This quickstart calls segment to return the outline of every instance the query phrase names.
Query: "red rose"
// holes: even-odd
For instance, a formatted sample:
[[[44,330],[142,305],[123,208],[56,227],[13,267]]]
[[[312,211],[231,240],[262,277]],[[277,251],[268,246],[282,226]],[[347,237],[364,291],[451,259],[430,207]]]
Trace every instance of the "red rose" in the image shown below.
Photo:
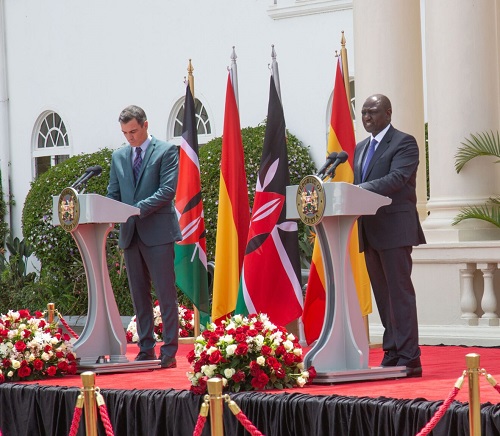
[[[56,356],[59,360],[60,359],[64,358],[64,353],[62,351],[58,351],[56,352]]]
[[[19,313],[19,317],[22,318],[31,318],[30,314],[28,310],[24,309],[25,310],[20,310]]]
[[[4,382],[5,380],[5,378],[2,372],[0,372],[0,384]]]
[[[220,351],[221,350],[216,350],[210,355],[209,360],[209,362],[212,364],[216,364],[222,361],[223,359],[223,357]]]
[[[11,365],[11,360],[9,359],[4,359],[2,362],[2,366],[5,368],[9,368]]]
[[[72,362],[68,365],[67,374],[69,375],[73,375],[77,373],[77,367],[76,362]]]
[[[68,334],[64,333],[62,337],[64,341],[70,341],[71,338],[70,337]]]
[[[261,352],[263,356],[270,356],[272,352],[272,348],[266,345],[263,345],[261,349]]]
[[[191,349],[187,355],[186,357],[189,363],[193,363],[196,357],[194,350],[195,349]]]
[[[74,360],[76,359],[75,355],[71,352],[67,354],[66,359],[70,362],[76,361]]]
[[[243,371],[239,370],[233,375],[231,379],[236,383],[239,383],[245,380],[245,374]]]
[[[126,338],[127,342],[131,343],[132,342],[133,334],[129,331],[127,331],[126,334]]]
[[[21,366],[18,370],[18,374],[20,378],[24,378],[29,376],[31,373],[31,368],[30,370],[29,366]]]
[[[40,328],[41,328],[45,327],[46,323],[45,320],[41,319],[43,320],[40,320],[38,324]]]
[[[242,342],[246,342],[247,335],[244,333],[237,333],[234,337],[236,341],[236,342],[240,343]]]
[[[242,342],[238,344],[236,349],[235,351],[235,355],[246,355],[248,352],[248,345],[246,342]]]
[[[40,359],[35,359],[33,363],[34,369],[38,371],[42,370],[44,366],[44,362]]]
[[[275,355],[279,357],[280,356],[286,353],[287,353],[286,350],[283,345],[281,345],[277,347],[275,351]]]
[[[292,365],[295,361],[295,355],[291,353],[286,353],[283,357],[283,359],[284,363],[288,366]]]
[[[15,349],[19,352],[23,352],[26,348],[26,344],[21,340],[20,340],[15,343]]]
[[[278,379],[284,379],[286,375],[286,374],[283,368],[280,366],[279,368],[275,368],[274,370],[275,374]]]
[[[259,364],[255,361],[251,361],[249,366],[251,375],[255,376],[259,374],[262,370]]]
[[[268,357],[267,359],[267,363],[271,368],[276,369],[281,367],[281,366],[277,359],[273,357]]]
[[[50,376],[55,376],[57,371],[56,367],[55,366],[51,366],[47,368],[47,375]]]
[[[52,350],[52,346],[50,345],[46,345],[44,348],[44,352],[48,353]]]
[[[260,333],[255,329],[249,329],[247,333],[248,336],[253,337],[257,336]]]
[[[57,368],[62,371],[65,372],[68,370],[68,363],[65,361],[61,361],[57,363]]]
[[[258,376],[254,377],[251,381],[251,385],[256,389],[263,389],[267,384],[269,380],[269,377],[262,371]]]
[[[309,372],[309,376],[308,383],[310,383],[312,382],[315,377],[316,379],[317,373],[313,365],[306,370]]]
[[[182,337],[188,337],[189,335],[188,331],[183,329],[181,329],[179,333],[179,336]]]
[[[38,311],[35,312],[35,317],[38,319],[43,318],[43,316],[44,316],[42,312]]]

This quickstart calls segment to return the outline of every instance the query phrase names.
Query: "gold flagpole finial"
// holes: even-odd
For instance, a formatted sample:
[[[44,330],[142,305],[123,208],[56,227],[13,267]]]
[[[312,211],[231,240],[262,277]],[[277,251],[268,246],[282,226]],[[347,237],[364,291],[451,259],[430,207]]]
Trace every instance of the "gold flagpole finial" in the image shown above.
[[[348,67],[347,50],[345,46],[346,42],[344,31],[342,31],[341,34],[341,53],[340,53],[342,65],[342,70],[344,82],[344,86],[346,91],[346,95],[349,106],[351,113],[351,118],[353,118],[353,111],[351,103],[350,88],[349,76]]]
[[[194,77],[193,73],[194,69],[191,62],[191,59],[189,59],[188,68],[187,67],[188,75],[188,82],[194,101]]]

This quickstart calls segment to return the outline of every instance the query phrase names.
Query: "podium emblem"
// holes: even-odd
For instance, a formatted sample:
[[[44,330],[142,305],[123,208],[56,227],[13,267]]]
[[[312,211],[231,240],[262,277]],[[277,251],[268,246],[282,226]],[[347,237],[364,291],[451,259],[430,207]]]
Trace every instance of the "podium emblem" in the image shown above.
[[[77,227],[79,223],[80,215],[80,206],[77,191],[70,187],[66,187],[68,188],[64,188],[59,197],[58,206],[58,212],[60,224],[63,229],[68,232],[74,231]]]
[[[298,186],[296,201],[298,213],[301,220],[304,224],[312,226],[318,224],[323,218],[325,207],[325,194],[323,184],[320,178],[314,175],[308,175],[302,179]]]

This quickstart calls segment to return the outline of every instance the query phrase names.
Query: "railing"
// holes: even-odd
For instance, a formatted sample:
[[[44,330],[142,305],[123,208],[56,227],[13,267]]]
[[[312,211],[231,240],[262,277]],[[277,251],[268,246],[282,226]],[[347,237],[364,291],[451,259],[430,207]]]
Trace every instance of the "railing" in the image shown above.
[[[460,300],[461,318],[465,320],[467,325],[474,326],[480,325],[489,326],[499,326],[498,294],[500,290],[495,289],[495,273],[500,267],[500,262],[491,260],[491,262],[471,263],[466,263],[460,269]],[[483,289],[482,295],[478,288],[478,284],[476,278],[478,273],[482,275]]]

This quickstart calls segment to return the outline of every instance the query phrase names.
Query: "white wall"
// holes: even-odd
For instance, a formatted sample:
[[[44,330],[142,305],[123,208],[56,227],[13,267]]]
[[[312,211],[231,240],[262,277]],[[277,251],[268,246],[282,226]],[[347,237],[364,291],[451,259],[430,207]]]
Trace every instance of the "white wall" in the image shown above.
[[[72,153],[91,152],[103,147],[116,147],[123,143],[117,120],[118,113],[129,104],[137,104],[143,107],[148,115],[151,133],[165,140],[167,123],[172,105],[185,93],[183,80],[187,73],[188,60],[192,59],[195,78],[195,94],[208,106],[215,135],[222,135],[226,80],[232,46],[236,47],[238,70],[241,127],[254,126],[266,118],[269,87],[268,65],[271,61],[271,44],[275,45],[281,83],[282,98],[287,126],[304,144],[313,147],[312,155],[318,163],[324,159],[326,146],[327,105],[333,88],[336,60],[333,53],[340,48],[341,30],[345,31],[350,59],[353,45],[352,10],[346,9],[340,11],[293,18],[274,19],[267,13],[273,2],[269,0],[219,0],[215,2],[196,0],[151,0],[147,2],[120,0],[78,2],[63,0],[7,0],[5,4],[8,88],[10,100],[12,190],[17,204],[14,208],[12,218],[14,233],[19,235],[22,205],[32,179],[31,148],[34,124],[43,110],[54,110],[60,114],[68,129]]]

